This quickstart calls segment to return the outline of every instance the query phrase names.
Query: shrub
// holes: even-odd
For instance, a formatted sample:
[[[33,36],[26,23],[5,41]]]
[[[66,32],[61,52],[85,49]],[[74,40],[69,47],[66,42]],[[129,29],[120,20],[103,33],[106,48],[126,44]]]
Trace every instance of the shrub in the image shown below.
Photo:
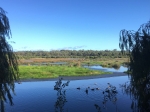
[[[112,66],[112,67],[116,69],[119,69],[120,68],[120,64],[116,63]]]
[[[75,67],[80,67],[81,65],[81,63],[79,62],[75,63],[72,65]]]

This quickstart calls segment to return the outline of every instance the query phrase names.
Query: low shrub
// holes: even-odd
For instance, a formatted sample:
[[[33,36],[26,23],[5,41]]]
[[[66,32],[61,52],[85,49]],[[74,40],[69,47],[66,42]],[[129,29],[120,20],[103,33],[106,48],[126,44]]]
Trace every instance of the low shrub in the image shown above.
[[[116,63],[112,65],[113,68],[118,69],[120,68],[120,64]]]

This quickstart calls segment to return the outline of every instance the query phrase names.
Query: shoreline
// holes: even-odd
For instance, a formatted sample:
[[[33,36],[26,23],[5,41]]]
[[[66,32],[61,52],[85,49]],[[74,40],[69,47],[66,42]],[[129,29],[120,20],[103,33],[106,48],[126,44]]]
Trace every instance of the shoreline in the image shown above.
[[[103,78],[116,77],[123,76],[127,76],[128,74],[121,72],[112,72],[112,74],[105,74],[90,76],[64,76],[62,77],[64,81],[65,80],[84,80],[88,79]],[[42,79],[19,79],[21,80],[14,83],[16,83],[20,82],[18,83],[23,82],[30,82],[45,81],[56,81],[61,77],[56,77],[58,78],[50,78],[46,79],[48,78]]]

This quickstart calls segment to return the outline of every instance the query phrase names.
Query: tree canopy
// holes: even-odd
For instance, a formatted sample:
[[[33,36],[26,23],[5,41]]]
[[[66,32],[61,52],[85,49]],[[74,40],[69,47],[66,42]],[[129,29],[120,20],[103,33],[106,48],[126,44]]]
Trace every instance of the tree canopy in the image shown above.
[[[24,59],[35,58],[89,58],[93,59],[98,58],[126,58],[128,54],[126,52],[125,55],[121,55],[123,54],[119,51],[115,50],[103,50],[105,51],[99,50],[56,50],[54,51],[18,51],[14,53],[21,59],[24,58]]]
[[[120,42],[119,44],[120,48],[122,51],[123,53],[126,49],[129,53],[130,59],[129,71],[131,71],[133,77],[136,77],[133,79],[137,79],[136,81],[142,78],[144,78],[149,79],[150,71],[150,20],[149,22],[142,25],[140,27],[137,32],[130,30],[129,31],[125,30],[126,29],[120,31]]]
[[[141,112],[149,112],[150,110],[150,71],[150,20],[148,23],[142,24],[138,30],[139,31],[134,31],[130,30],[128,31],[124,29],[120,31],[120,40],[119,44],[120,48],[122,51],[123,54],[126,49],[129,53],[130,62],[129,64],[130,80],[131,78],[130,84],[126,89],[130,88],[129,89],[130,96],[136,101],[133,101],[132,105],[137,104],[133,107],[137,108],[136,107],[139,109],[136,111]]]
[[[3,101],[6,101],[7,98],[5,97],[7,96],[12,106],[12,103],[13,105],[12,98],[10,91],[11,89],[14,93],[14,81],[16,81],[19,77],[18,69],[18,65],[17,58],[13,51],[12,46],[7,42],[8,41],[6,40],[11,38],[11,32],[10,28],[9,21],[6,15],[6,13],[0,6],[0,96],[1,106],[3,106]]]

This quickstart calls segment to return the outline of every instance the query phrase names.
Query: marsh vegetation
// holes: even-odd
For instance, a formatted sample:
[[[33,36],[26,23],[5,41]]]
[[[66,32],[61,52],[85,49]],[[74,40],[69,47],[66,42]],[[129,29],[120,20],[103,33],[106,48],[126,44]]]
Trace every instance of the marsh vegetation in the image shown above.
[[[86,66],[90,66],[99,65],[103,67],[119,69],[121,67],[119,66],[126,65],[124,64],[128,62],[127,58],[99,58],[93,59],[75,58],[33,58],[26,60],[24,59],[20,60],[19,72],[20,74],[20,79],[29,79],[54,78],[61,76],[89,76],[105,74],[109,74],[111,72],[106,72],[98,70],[93,70],[86,68],[83,67]]]
[[[97,70],[91,70],[87,68],[79,67],[72,67],[65,65],[60,65],[62,66],[56,65],[52,65],[54,66],[19,66],[20,74],[20,79],[34,79],[55,78],[63,76],[84,76],[95,75],[108,74],[111,72],[104,72]]]

